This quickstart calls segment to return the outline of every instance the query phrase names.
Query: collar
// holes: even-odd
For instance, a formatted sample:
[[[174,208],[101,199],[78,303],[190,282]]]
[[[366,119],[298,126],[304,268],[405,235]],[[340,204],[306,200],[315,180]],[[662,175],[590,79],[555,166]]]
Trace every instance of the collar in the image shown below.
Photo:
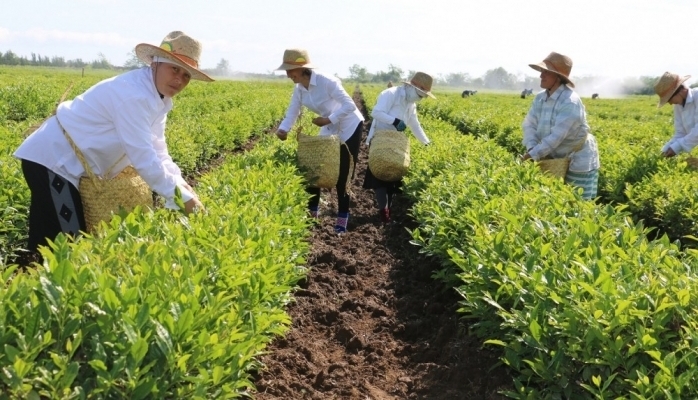
[[[693,91],[691,88],[687,88],[687,94],[683,104],[684,108],[686,104],[690,104],[693,103],[694,100]]]
[[[558,87],[547,99],[551,99],[556,100],[560,97],[563,92],[568,89],[566,85],[567,84],[560,84]]]

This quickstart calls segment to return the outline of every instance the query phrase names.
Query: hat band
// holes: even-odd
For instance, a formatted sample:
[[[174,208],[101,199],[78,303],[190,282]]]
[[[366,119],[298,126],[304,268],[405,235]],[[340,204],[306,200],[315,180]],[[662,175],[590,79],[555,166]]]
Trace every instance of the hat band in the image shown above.
[[[284,63],[287,64],[302,66],[308,64],[309,62],[305,60],[301,61],[290,61],[284,60]]]
[[[176,56],[176,57],[190,66],[198,69],[198,61],[195,60],[185,55],[179,54],[173,51],[170,53]]]
[[[425,92],[429,92],[429,89],[424,88],[423,85],[422,85],[418,83],[413,80],[409,83],[418,89]]]

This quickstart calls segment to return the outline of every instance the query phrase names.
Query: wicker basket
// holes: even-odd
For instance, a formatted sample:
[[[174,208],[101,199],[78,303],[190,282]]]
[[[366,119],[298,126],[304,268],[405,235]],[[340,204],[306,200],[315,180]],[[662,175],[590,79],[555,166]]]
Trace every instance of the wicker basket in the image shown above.
[[[571,160],[567,157],[563,157],[565,158],[547,159],[541,160],[537,162],[538,166],[542,171],[551,175],[555,177],[563,178],[564,179],[567,173],[569,166]]]
[[[400,180],[406,173],[410,164],[410,146],[408,137],[401,132],[390,130],[378,130],[375,133],[370,145],[368,163],[372,174],[377,178],[384,181],[391,182]]]
[[[152,190],[132,166],[128,166],[112,179],[102,179],[89,172],[87,176],[83,176],[80,180],[78,189],[81,195],[87,231],[93,233],[101,221],[109,221],[114,213],[122,209],[129,212],[139,205],[153,208]]]
[[[305,178],[310,186],[321,188],[332,188],[336,186],[339,177],[340,169],[340,140],[338,135],[318,136],[303,134],[299,132],[297,134],[298,144],[297,153],[299,169],[303,172]]]
[[[84,156],[65,129],[61,127],[66,138],[75,152],[87,175],[80,178],[78,189],[81,197],[87,232],[94,232],[101,222],[110,220],[113,214],[122,209],[129,213],[137,206],[146,206],[153,209],[153,199],[152,192],[149,186],[132,166],[128,166],[113,178],[103,178],[95,175],[85,160]],[[106,176],[110,176],[110,171],[107,171]],[[124,155],[116,164],[117,164],[126,156]]]
[[[685,160],[689,168],[693,169],[694,170],[698,170],[698,158],[690,156]]]

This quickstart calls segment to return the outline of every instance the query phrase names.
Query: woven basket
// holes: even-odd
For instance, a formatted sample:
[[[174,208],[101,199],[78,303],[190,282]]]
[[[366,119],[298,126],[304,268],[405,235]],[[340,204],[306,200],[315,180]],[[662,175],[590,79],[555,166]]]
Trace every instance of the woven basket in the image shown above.
[[[555,177],[564,178],[566,176],[570,162],[570,158],[565,157],[564,158],[548,159],[541,160],[537,162],[538,166],[542,171],[551,175]]]
[[[372,174],[377,178],[384,181],[391,182],[400,180],[406,173],[410,164],[410,144],[407,136],[401,132],[390,130],[377,130],[371,142],[369,153],[368,164]]]
[[[302,134],[299,131],[297,135],[298,142],[297,155],[299,168],[303,173],[309,185],[314,187],[323,188],[332,188],[336,186],[339,177],[340,169],[340,140],[338,135],[318,136]]]
[[[80,178],[78,189],[81,197],[87,232],[94,232],[99,225],[101,221],[109,221],[114,213],[118,212],[122,209],[129,213],[138,205],[153,208],[154,204],[151,190],[149,186],[132,166],[128,166],[118,174],[109,180],[95,175],[81,152],[68,133],[56,118],[66,138],[76,154],[87,175]],[[125,156],[125,153],[115,164],[119,163]],[[112,168],[104,175],[109,176]]]
[[[689,168],[693,169],[694,170],[698,170],[698,158],[690,156],[685,160]]]
[[[152,190],[132,166],[128,166],[113,178],[109,179],[104,179],[94,176],[83,176],[80,180],[78,189],[81,195],[87,231],[93,233],[101,221],[109,221],[113,214],[122,209],[129,212],[139,205],[153,208]]]

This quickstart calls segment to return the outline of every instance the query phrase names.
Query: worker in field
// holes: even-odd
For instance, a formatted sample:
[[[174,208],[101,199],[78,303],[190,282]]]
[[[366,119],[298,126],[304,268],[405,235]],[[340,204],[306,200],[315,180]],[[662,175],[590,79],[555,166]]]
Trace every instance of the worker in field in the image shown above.
[[[140,44],[135,47],[136,56],[148,66],[101,81],[73,99],[59,104],[54,113],[19,146],[14,155],[21,160],[23,174],[31,192],[28,249],[36,253],[38,246],[47,244],[46,238],[53,239],[61,232],[75,236],[86,229],[85,210],[99,208],[100,204],[91,204],[86,194],[92,185],[83,186],[84,178],[92,174],[114,183],[124,170],[135,170],[145,184],[164,198],[166,207],[176,209],[175,194],[178,188],[187,214],[203,207],[196,194],[183,178],[180,170],[169,155],[164,135],[168,112],[173,108],[172,98],[182,91],[191,80],[213,81],[197,67],[202,49],[199,42],[178,30],[168,34],[159,45]],[[114,193],[127,199],[132,193]],[[152,192],[146,191],[149,196],[152,206]]]
[[[369,147],[376,133],[386,130],[403,132],[409,127],[413,135],[424,145],[428,145],[430,141],[423,129],[417,117],[416,104],[427,97],[436,98],[431,92],[433,80],[431,76],[423,72],[416,72],[409,81],[405,81],[402,85],[396,86],[383,90],[378,96],[371,113],[373,120],[365,143]],[[377,178],[369,166],[366,171],[363,187],[367,189],[374,189],[380,220],[384,223],[391,223],[391,215],[390,211],[395,194],[401,193],[402,179],[388,181]]]
[[[688,75],[682,77],[677,74],[669,72],[665,72],[660,78],[654,86],[655,92],[659,97],[658,107],[662,107],[666,103],[673,105],[674,119],[674,134],[670,140],[664,145],[661,150],[663,157],[672,157],[680,153],[689,153],[698,143],[698,88],[690,88],[684,83],[692,76]]]
[[[587,122],[585,108],[579,95],[573,90],[575,84],[569,79],[573,62],[569,57],[552,51],[543,61],[529,66],[540,73],[541,87],[545,90],[537,94],[523,122],[523,144],[528,151],[522,156],[523,160],[563,159],[569,158],[568,168],[563,172],[565,182],[583,190],[582,197],[588,200],[597,197],[600,162],[596,139],[591,133]]]
[[[350,197],[347,188],[353,177],[361,139],[364,118],[351,97],[343,87],[340,80],[332,76],[323,74],[315,70],[316,66],[311,63],[307,50],[301,49],[286,49],[283,55],[282,64],[276,69],[285,71],[287,76],[295,85],[285,117],[277,130],[277,136],[282,140],[286,140],[289,132],[296,122],[303,106],[319,116],[312,120],[312,124],[321,127],[319,136],[338,135],[342,143],[340,147],[339,176],[336,186],[338,209],[334,231],[339,234],[346,233],[350,212]],[[311,217],[317,219],[320,212],[319,208],[321,188],[308,185],[305,190],[311,195],[308,205]]]

